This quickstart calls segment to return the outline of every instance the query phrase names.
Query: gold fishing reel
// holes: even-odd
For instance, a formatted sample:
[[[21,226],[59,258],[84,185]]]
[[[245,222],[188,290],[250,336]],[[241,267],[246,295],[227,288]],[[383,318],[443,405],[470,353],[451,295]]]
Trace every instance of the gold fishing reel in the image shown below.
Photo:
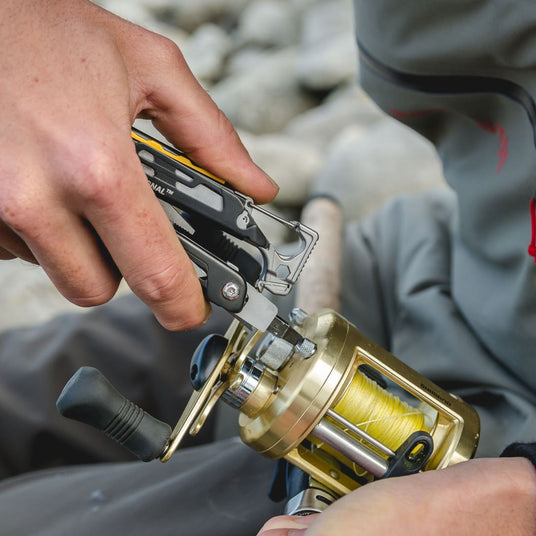
[[[157,458],[167,462],[187,434],[197,435],[219,399],[238,409],[241,440],[260,454],[273,459],[284,459],[308,474],[313,487],[328,492],[327,502],[345,494],[374,479],[445,467],[471,458],[475,453],[479,436],[479,419],[475,410],[456,396],[445,391],[403,363],[366,337],[343,317],[329,310],[310,315],[298,309],[291,314],[291,327],[303,337],[302,347],[290,347],[282,338],[248,329],[234,320],[225,336],[211,335],[202,342],[192,358],[191,375],[194,391],[174,430],[149,415],[119,394],[97,370],[87,367],[80,369],[65,387],[56,404],[61,413],[99,428],[146,461]]]
[[[456,396],[445,391],[407,366],[368,338],[337,313],[326,311],[311,315],[295,309],[292,316],[292,326],[317,347],[308,358],[297,352],[289,356],[281,349],[278,337],[251,332],[235,321],[224,337],[215,342],[212,335],[202,343],[191,364],[192,381],[197,387],[171,436],[171,441],[161,461],[169,459],[185,435],[197,433],[220,398],[238,410],[241,440],[262,455],[275,459],[284,458],[311,476],[318,483],[340,497],[374,478],[445,467],[471,458],[475,453],[479,436],[479,419],[475,410]]]

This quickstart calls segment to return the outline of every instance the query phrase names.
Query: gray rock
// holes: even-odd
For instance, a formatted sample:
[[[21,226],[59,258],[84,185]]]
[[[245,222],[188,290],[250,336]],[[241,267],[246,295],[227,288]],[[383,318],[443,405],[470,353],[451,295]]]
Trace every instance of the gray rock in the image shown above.
[[[253,69],[261,62],[270,57],[273,53],[273,51],[256,47],[246,47],[237,51],[229,57],[226,65],[225,72],[225,76],[234,76],[241,73],[247,72]]]
[[[313,6],[322,2],[325,2],[325,0],[287,0],[289,5],[298,16],[302,16]]]
[[[297,65],[297,75],[300,82],[303,86],[313,90],[322,91],[331,90],[339,85],[355,79],[357,75],[357,47],[353,27],[352,5],[350,0],[335,0],[330,2],[314,4],[306,13],[304,19],[300,59]]]
[[[334,92],[320,105],[297,116],[290,121],[285,128],[284,133],[315,145],[320,150],[324,150],[330,142],[348,126],[357,125],[364,129],[368,128],[378,120],[383,119],[384,115],[358,85],[352,84],[349,88]]]
[[[181,49],[189,66],[195,76],[202,81],[213,82],[219,79],[223,72],[226,59],[231,49],[231,39],[229,35],[219,27],[211,23],[207,23],[199,27],[191,36]]]
[[[262,61],[249,71],[227,78],[215,86],[211,92],[212,97],[234,125],[257,134],[276,132],[282,129],[290,119],[308,109],[316,104],[316,100],[302,91],[294,77],[290,75],[294,70],[297,58],[297,50],[291,46],[281,51],[273,53]]]
[[[335,196],[341,203],[346,220],[361,219],[375,210],[392,196],[416,192],[444,186],[442,168],[434,148],[429,142],[406,127],[387,117],[375,126],[367,130],[357,126],[348,127],[335,139],[329,148],[325,160],[314,187],[314,192],[326,192]]]
[[[240,132],[242,140],[253,160],[278,183],[280,190],[274,202],[277,206],[289,206],[294,207],[302,205],[309,196],[313,182],[321,167],[323,160],[323,155],[309,144],[280,134],[257,136]]]
[[[121,17],[134,23],[145,27],[151,24],[154,20],[152,13],[147,8],[145,4],[140,2],[134,2],[127,0],[102,0],[98,3],[104,8]]]
[[[175,42],[180,49],[186,42],[189,35],[175,25],[165,23],[155,17],[153,12],[154,8],[152,1],[156,2],[156,0],[145,0],[142,2],[133,2],[130,0],[101,0],[100,5],[106,9],[127,20],[168,38]],[[160,0],[163,3],[168,0]]]
[[[262,47],[281,47],[296,43],[298,39],[298,24],[292,7],[284,0],[257,0],[245,8],[240,16],[237,32],[237,42],[238,46],[249,45],[254,45]]]
[[[215,22],[223,24],[227,28],[235,26],[239,15],[244,8],[249,4],[250,0],[169,0],[169,6],[163,11],[167,21],[172,21],[187,31],[192,32],[202,24],[209,22]],[[160,6],[160,12],[162,15],[162,10]]]

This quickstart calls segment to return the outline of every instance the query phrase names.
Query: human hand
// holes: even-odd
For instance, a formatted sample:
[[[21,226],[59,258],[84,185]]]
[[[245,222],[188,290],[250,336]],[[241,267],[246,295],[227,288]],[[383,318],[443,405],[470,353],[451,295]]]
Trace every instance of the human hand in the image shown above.
[[[192,266],[151,189],[141,167],[129,134],[135,117],[148,118],[174,144],[202,166],[260,202],[271,200],[278,190],[274,183],[252,162],[232,126],[193,77],[177,47],[171,41],[118,18],[86,0],[3,0],[0,9],[0,97],[3,107],[0,122],[0,141],[3,155],[0,164],[0,260],[16,257],[39,263],[62,294],[76,305],[89,306],[104,303],[114,295],[122,274],[134,292],[151,307],[161,323],[169,329],[185,329],[200,324],[210,313]]]
[[[501,458],[497,459],[480,459],[459,464],[443,470],[431,471],[410,476],[387,479],[369,484],[338,500],[322,514],[308,518],[281,516],[268,520],[257,536],[375,536],[476,536],[534,536],[536,532],[536,472],[530,462],[523,458]]]

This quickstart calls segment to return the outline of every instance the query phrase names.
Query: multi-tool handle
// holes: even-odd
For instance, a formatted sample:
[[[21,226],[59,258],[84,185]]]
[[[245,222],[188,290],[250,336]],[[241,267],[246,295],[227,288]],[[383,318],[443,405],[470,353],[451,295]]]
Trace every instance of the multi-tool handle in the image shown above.
[[[193,163],[184,153],[157,140],[133,128],[132,137],[137,153],[153,191],[163,204],[168,216],[181,235],[187,235],[193,241],[224,262],[233,264],[256,290],[268,289],[272,294],[285,295],[290,292],[318,238],[318,233],[296,221],[287,221],[267,210],[254,204],[253,200],[230,187],[227,183]],[[293,253],[281,252],[270,241],[259,226],[258,218],[271,220],[284,227],[292,235],[297,245]],[[256,261],[240,247],[238,256],[234,252],[232,258],[225,258],[226,246],[221,247],[223,233],[253,247],[260,257]]]
[[[160,142],[134,128],[131,135],[144,170],[154,192],[158,198],[190,214],[194,214],[210,222],[215,226],[224,230],[233,236],[259,247],[267,247],[268,240],[251,216],[249,207],[253,202],[248,198],[228,187],[225,182],[192,162],[184,153]]]

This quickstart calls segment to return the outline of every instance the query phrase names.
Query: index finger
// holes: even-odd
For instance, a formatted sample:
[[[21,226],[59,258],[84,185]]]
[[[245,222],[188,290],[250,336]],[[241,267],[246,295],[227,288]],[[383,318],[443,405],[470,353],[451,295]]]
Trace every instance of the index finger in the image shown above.
[[[209,316],[210,308],[204,299],[199,282],[191,261],[181,245],[168,219],[151,189],[132,145],[116,153],[113,165],[106,173],[110,180],[100,178],[89,182],[95,184],[85,196],[83,214],[95,229],[132,291],[150,307],[161,324],[169,330],[189,329],[202,323]]]

